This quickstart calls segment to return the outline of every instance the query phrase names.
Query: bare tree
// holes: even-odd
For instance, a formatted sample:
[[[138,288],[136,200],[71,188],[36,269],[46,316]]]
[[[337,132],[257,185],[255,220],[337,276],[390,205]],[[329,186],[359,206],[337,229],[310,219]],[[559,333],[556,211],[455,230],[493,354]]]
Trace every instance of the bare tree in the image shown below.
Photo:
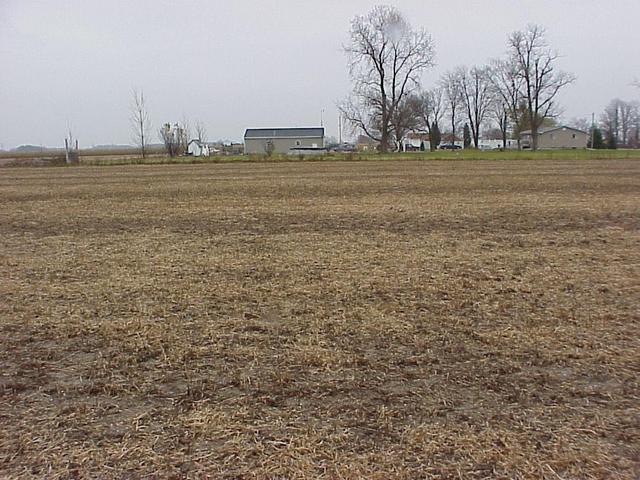
[[[629,146],[633,148],[640,148],[640,102],[634,100],[632,103],[633,110],[630,125]]]
[[[184,145],[184,149],[186,150],[188,142],[192,139],[192,135],[191,126],[188,118],[184,114],[181,120],[178,124],[181,130],[181,135]]]
[[[78,139],[73,136],[71,128],[69,126],[68,135],[65,139],[65,159],[67,164],[75,164],[79,163],[79,148]]]
[[[634,112],[632,118],[631,125],[631,129],[629,137],[629,146],[633,148],[640,148],[640,102],[633,102],[634,108]]]
[[[196,137],[199,142],[206,142],[207,140],[207,133],[205,128],[203,124],[198,120],[195,124],[194,128]]]
[[[143,91],[134,88],[132,91],[131,118],[130,118],[134,134],[133,135],[135,144],[140,147],[142,157],[145,158],[147,153],[147,144],[151,128],[151,124],[147,108]]]
[[[188,144],[191,138],[191,134],[190,127],[185,117],[183,117],[182,124],[177,124],[177,130],[179,142],[179,150],[181,155],[186,153],[188,148]]]
[[[622,144],[626,147],[628,147],[633,133],[633,129],[638,113],[638,106],[636,102],[622,101],[619,103],[620,115],[620,124]]]
[[[397,145],[397,150],[403,150],[403,141],[408,133],[420,129],[422,121],[422,99],[418,94],[413,94],[405,97],[395,110],[391,122],[392,131],[393,137]]]
[[[522,81],[521,77],[517,74],[517,65],[510,59],[505,60],[492,60],[490,78],[493,86],[496,105],[494,108],[494,115],[498,116],[498,122],[503,133],[503,143],[506,139],[509,120],[513,125],[513,134],[516,138],[520,147],[520,132],[522,128],[520,120],[520,107],[522,103],[521,93]],[[502,145],[506,148],[506,142]]]
[[[494,101],[490,110],[492,116],[498,126],[502,143],[502,148],[506,150],[507,144],[507,140],[509,128],[509,121],[510,115],[509,110],[505,102],[499,97],[494,97]]]
[[[620,135],[620,131],[619,110],[618,105],[620,101],[619,99],[613,99],[607,106],[601,116],[601,122],[609,148],[617,147],[620,141],[619,137]]]
[[[184,154],[186,150],[188,142],[188,134],[186,129],[178,123],[171,125],[170,123],[166,123],[159,129],[159,135],[164,144],[165,149],[169,156],[173,157]]]
[[[589,132],[592,128],[591,120],[583,117],[574,117],[569,120],[566,124],[569,126],[585,132]]]
[[[392,121],[396,110],[406,97],[418,89],[420,74],[426,69],[433,66],[434,48],[431,36],[424,30],[413,30],[409,23],[395,7],[387,6],[376,6],[368,14],[355,17],[351,23],[350,42],[345,48],[349,61],[349,73],[353,83],[353,90],[349,98],[342,103],[339,107],[345,118],[355,127],[362,130],[366,135],[380,143],[380,151],[384,152],[388,151],[392,134]]]
[[[494,100],[494,94],[488,68],[475,66],[470,69],[463,67],[459,69],[456,76],[458,80],[462,101],[462,105],[466,112],[473,141],[475,147],[478,148],[479,144],[480,130],[489,112]]]
[[[430,150],[435,151],[438,142],[435,137],[439,136],[439,126],[443,117],[445,109],[445,101],[443,87],[437,87],[421,94],[422,105],[421,110],[421,125],[428,133],[430,141]]]
[[[627,147],[636,145],[638,136],[637,132],[640,121],[640,107],[638,102],[634,102],[624,101],[620,99],[613,99],[607,106],[601,116],[601,121],[603,129],[610,144]]]
[[[538,139],[538,131],[544,120],[557,114],[556,97],[561,88],[573,82],[576,78],[571,74],[556,69],[556,62],[559,57],[558,53],[549,47],[545,38],[545,30],[539,25],[529,25],[525,31],[517,31],[511,34],[508,41],[510,60],[515,64],[517,76],[522,80],[522,97],[526,103],[528,122],[531,128],[532,144],[532,149],[537,151]]]
[[[446,102],[451,121],[451,144],[455,142],[456,135],[455,135],[457,123],[456,121],[458,110],[462,102],[462,94],[458,74],[460,72],[447,72],[441,79],[441,84]]]

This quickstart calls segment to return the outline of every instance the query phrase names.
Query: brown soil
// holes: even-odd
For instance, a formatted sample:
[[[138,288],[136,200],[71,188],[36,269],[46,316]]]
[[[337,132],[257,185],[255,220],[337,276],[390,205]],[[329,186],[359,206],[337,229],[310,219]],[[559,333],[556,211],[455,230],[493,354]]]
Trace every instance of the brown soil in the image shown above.
[[[2,169],[0,182],[0,476],[12,478],[356,478],[379,479],[453,478],[568,479],[637,478],[640,474],[640,346],[638,306],[640,302],[640,161],[500,161],[309,163]]]

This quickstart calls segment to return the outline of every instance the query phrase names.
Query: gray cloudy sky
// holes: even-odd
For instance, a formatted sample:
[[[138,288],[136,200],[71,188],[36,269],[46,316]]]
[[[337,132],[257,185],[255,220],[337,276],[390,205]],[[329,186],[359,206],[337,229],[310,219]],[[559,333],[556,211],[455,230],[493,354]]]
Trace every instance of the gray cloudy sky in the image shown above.
[[[379,3],[365,0],[196,1],[0,0],[0,142],[5,149],[27,143],[60,146],[69,125],[84,147],[96,144],[131,143],[129,109],[132,86],[144,88],[155,131],[162,122],[182,119],[199,120],[206,126],[209,140],[224,139],[241,140],[245,127],[318,125],[322,108],[328,135],[337,135],[337,114],[335,103],[350,91],[342,45],[347,39],[351,18]],[[443,72],[460,64],[481,64],[504,53],[507,34],[532,22],[546,26],[550,42],[563,56],[560,67],[577,75],[577,82],[563,92],[560,99],[567,117],[587,117],[602,110],[610,98],[639,99],[640,92],[629,84],[640,75],[640,0],[631,0],[431,0],[400,0],[385,2],[397,6],[415,27],[426,27],[436,43],[437,66],[424,77],[424,87],[430,87]]]

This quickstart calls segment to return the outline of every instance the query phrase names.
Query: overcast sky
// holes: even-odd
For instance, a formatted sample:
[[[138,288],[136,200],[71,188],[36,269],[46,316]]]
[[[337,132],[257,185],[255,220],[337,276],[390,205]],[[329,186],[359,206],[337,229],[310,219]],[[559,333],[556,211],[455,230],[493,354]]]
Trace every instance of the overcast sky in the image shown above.
[[[348,94],[350,87],[342,45],[347,41],[351,18],[381,3],[363,0],[198,1],[0,0],[0,143],[6,149],[22,144],[60,146],[69,125],[84,147],[98,144],[131,143],[130,113],[131,89],[140,86],[146,95],[155,133],[160,124],[185,118],[205,124],[209,140],[226,139],[240,141],[246,127],[318,126],[323,109],[327,135],[338,135],[336,102]],[[629,84],[640,75],[640,0],[631,0],[425,0],[387,1],[400,9],[415,27],[425,27],[435,40],[437,66],[424,76],[424,87],[431,87],[442,73],[458,65],[481,64],[504,53],[507,34],[534,22],[546,27],[550,43],[561,52],[560,67],[577,75],[577,82],[560,94],[565,118],[584,117],[600,113],[611,98],[639,99],[640,92]]]

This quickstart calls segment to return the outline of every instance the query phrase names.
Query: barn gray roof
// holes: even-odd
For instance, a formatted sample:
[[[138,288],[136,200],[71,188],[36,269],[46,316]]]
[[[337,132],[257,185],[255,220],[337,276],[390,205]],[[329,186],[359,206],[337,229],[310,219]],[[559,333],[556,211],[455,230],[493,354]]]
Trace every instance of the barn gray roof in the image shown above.
[[[561,125],[561,126],[541,128],[540,127],[538,131],[538,135],[539,135],[553,131],[560,130],[570,130],[586,134],[588,134],[588,132],[575,128],[567,126]],[[530,130],[525,130],[519,133],[522,135],[531,135],[532,131]]]
[[[252,138],[292,138],[315,137],[324,137],[324,127],[314,127],[312,128],[271,128],[251,129],[247,129],[244,136],[245,139]]]

